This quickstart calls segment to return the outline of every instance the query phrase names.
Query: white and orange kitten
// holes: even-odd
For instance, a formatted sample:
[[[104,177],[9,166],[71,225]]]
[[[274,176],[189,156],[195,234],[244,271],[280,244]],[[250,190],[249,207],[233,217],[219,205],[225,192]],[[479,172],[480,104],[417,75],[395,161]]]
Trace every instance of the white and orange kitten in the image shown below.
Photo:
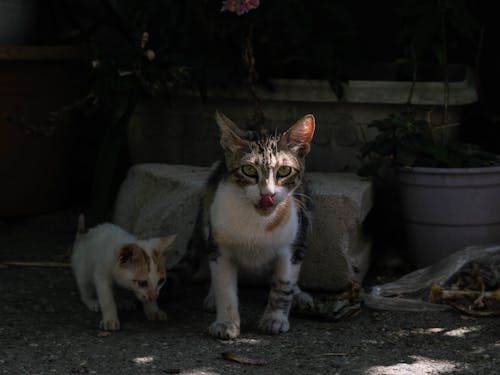
[[[80,293],[81,299],[90,310],[103,313],[100,328],[104,330],[119,330],[120,326],[113,290],[114,284],[131,291],[142,303],[144,311],[149,320],[167,320],[167,315],[157,306],[157,299],[160,290],[166,280],[165,258],[167,250],[175,239],[175,235],[141,240],[117,226],[110,223],[101,224],[84,233],[83,216],[80,215],[77,234],[72,255],[72,267]]]

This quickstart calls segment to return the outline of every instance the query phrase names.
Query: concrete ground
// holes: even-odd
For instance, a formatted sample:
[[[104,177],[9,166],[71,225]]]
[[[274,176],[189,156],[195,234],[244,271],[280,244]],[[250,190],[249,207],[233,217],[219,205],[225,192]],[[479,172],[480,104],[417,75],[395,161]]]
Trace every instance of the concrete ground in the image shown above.
[[[178,297],[162,296],[160,304],[169,315],[169,322],[155,323],[146,321],[141,311],[125,311],[120,313],[123,330],[107,334],[98,330],[99,315],[86,309],[79,299],[73,276],[68,268],[9,266],[0,266],[0,374],[254,374],[497,374],[500,370],[500,320],[496,318],[470,318],[455,311],[424,313],[377,311],[363,307],[358,315],[338,322],[314,320],[292,315],[290,332],[277,336],[261,334],[255,327],[266,301],[266,289],[243,288],[240,293],[242,316],[242,335],[238,340],[222,341],[210,337],[206,331],[213,318],[213,313],[203,311],[201,307],[204,291],[195,285]],[[0,261],[67,261],[67,251],[73,239],[76,214],[67,211],[30,218],[0,221]],[[237,358],[246,363],[235,362],[224,358],[223,353],[229,353]]]

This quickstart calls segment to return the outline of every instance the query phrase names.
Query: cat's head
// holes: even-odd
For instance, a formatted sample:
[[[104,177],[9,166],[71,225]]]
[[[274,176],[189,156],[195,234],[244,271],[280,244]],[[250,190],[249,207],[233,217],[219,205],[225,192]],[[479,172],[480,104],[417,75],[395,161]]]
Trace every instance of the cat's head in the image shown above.
[[[308,154],[315,127],[315,121],[314,116],[310,114],[301,118],[287,130],[280,134],[270,134],[265,131],[258,132],[246,131],[240,128],[222,113],[216,112],[216,120],[221,132],[220,143],[224,150],[225,160],[230,180],[242,189],[245,199],[251,202],[259,213],[266,215],[272,213],[277,206],[284,202],[301,183],[305,169],[305,156]]]
[[[118,268],[120,271],[120,284],[133,292],[140,301],[152,301],[156,300],[162,287],[166,281],[166,265],[165,263],[167,251],[175,239],[176,235],[165,237],[159,237],[146,240],[142,240],[132,243],[123,245],[118,251],[116,260]]]

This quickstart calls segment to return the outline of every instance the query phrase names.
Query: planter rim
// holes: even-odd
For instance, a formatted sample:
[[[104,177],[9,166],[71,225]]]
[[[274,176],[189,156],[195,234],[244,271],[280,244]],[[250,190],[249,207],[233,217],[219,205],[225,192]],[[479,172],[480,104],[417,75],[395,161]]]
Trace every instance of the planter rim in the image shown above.
[[[454,168],[432,167],[409,167],[411,168],[399,167],[397,168],[397,172],[403,174],[411,174],[413,173],[418,174],[441,175],[459,175],[470,174],[493,174],[500,173],[500,165],[495,165],[495,166],[464,168]]]
[[[261,100],[278,101],[317,102],[332,103],[369,104],[407,104],[408,94],[413,82],[405,81],[376,81],[352,80],[343,85],[344,91],[343,99],[339,100],[327,80],[313,79],[271,79],[275,90],[271,91],[259,86],[255,90],[257,95]],[[449,85],[450,92],[449,103],[450,107],[467,105],[477,102],[478,98],[477,92],[469,69],[464,81],[452,82]],[[416,82],[414,89],[414,94],[411,104],[418,105],[443,105],[444,86],[442,82]],[[208,97],[247,99],[249,91],[236,87],[227,88],[212,88],[208,90]]]

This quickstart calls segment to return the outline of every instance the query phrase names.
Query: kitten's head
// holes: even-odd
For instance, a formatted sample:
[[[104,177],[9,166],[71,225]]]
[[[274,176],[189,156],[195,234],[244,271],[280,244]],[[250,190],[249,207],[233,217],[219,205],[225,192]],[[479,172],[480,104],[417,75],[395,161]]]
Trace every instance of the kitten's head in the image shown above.
[[[166,279],[166,267],[165,263],[167,250],[174,241],[176,236],[172,235],[167,237],[160,237],[147,240],[142,240],[122,246],[118,251],[117,262],[120,271],[120,284],[133,292],[140,301],[152,301],[156,300],[162,287],[165,283]]]
[[[315,127],[315,121],[314,116],[310,114],[301,118],[286,131],[280,134],[269,134],[265,131],[258,132],[246,131],[240,128],[223,114],[216,112],[216,120],[221,132],[220,142],[225,154],[225,159],[230,181],[234,183],[241,188],[245,198],[252,204],[259,213],[266,215],[272,213],[277,206],[285,201],[301,183],[305,169],[305,156],[308,154]]]

